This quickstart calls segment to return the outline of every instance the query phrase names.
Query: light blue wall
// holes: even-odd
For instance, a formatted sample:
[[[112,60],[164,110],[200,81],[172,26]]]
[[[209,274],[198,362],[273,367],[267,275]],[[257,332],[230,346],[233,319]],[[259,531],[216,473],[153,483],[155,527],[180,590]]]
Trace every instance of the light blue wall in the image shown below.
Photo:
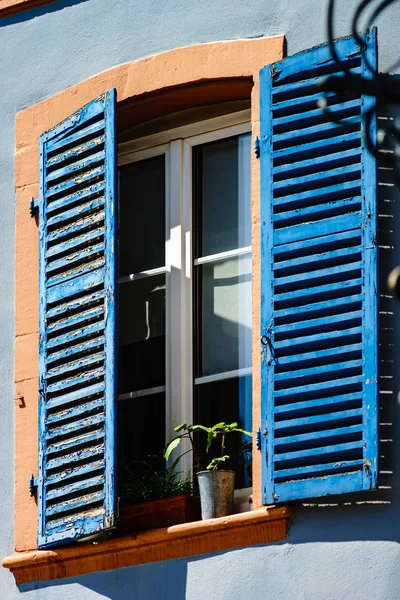
[[[0,257],[0,295],[2,309],[0,315],[0,515],[0,557],[13,552],[13,391],[14,223],[15,215],[13,169],[15,113],[109,67],[176,47],[210,41],[286,34],[288,55],[325,40],[326,0],[65,0],[13,17],[0,19]],[[400,304],[396,316],[382,315],[384,376],[381,409],[381,475],[382,489],[360,505],[301,507],[297,510],[287,543],[236,550],[220,554],[132,568],[51,583],[29,584],[17,589],[8,570],[0,569],[0,600],[98,600],[163,599],[214,600],[244,598],[297,600],[378,599],[390,600],[400,598],[400,559],[399,444],[392,441],[400,431],[399,407],[395,390],[400,389],[399,372]],[[395,222],[400,223],[393,189],[382,177],[380,204],[382,239],[381,266],[383,281],[390,268],[400,262],[400,249],[396,247]],[[399,58],[400,11],[398,4],[379,24],[380,68],[385,69]],[[358,3],[353,0],[341,0],[338,5],[337,35],[348,34],[349,8]]]

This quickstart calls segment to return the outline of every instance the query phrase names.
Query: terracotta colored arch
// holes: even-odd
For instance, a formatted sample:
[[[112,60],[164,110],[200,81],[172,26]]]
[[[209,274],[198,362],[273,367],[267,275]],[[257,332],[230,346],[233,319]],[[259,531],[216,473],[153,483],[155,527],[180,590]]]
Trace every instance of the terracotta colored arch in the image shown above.
[[[277,37],[202,44],[169,51],[113,68],[80,83],[19,113],[16,118],[16,145],[15,168],[16,198],[16,300],[15,389],[16,406],[15,431],[15,546],[17,551],[33,550],[36,546],[37,510],[34,498],[29,497],[28,484],[31,473],[37,474],[37,424],[38,272],[37,228],[29,214],[29,200],[38,195],[38,137],[47,130],[101,93],[115,86],[122,118],[127,118],[126,107],[134,102],[135,110],[144,110],[143,98],[168,98],[169,111],[173,112],[194,103],[200,93],[205,94],[210,102],[251,96],[251,107],[253,134],[258,134],[259,109],[258,100],[258,72],[261,66],[282,59],[284,37]],[[252,167],[252,208],[254,259],[256,266],[259,254],[259,210],[258,163],[253,156]],[[254,398],[258,397],[258,352],[254,351]],[[258,302],[254,302],[254,348],[258,347]],[[259,298],[259,270],[255,265],[253,281],[253,296]],[[255,506],[259,504],[260,491],[254,487]],[[259,479],[256,458],[254,464],[255,480]]]

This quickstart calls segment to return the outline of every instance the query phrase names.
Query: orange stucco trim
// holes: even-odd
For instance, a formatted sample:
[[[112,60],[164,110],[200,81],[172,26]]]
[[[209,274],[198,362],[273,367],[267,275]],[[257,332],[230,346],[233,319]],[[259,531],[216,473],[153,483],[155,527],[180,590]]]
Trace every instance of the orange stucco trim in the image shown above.
[[[30,581],[57,579],[81,575],[89,573],[197,555],[269,542],[284,540],[292,513],[288,507],[263,509],[226,517],[174,526],[110,540],[96,545],[90,544],[80,544],[55,550],[29,552],[4,558],[2,564],[13,572],[17,585]]]
[[[202,44],[169,51],[117,67],[93,77],[19,113],[16,118],[16,145],[15,168],[16,196],[16,297],[15,396],[24,396],[24,402],[16,402],[15,437],[16,472],[15,477],[15,547],[18,552],[36,549],[37,509],[34,498],[29,497],[28,482],[31,474],[37,474],[37,345],[38,285],[37,266],[38,262],[37,227],[34,220],[30,218],[28,207],[30,199],[38,195],[38,139],[40,135],[101,93],[113,87],[117,89],[119,108],[124,116],[130,103],[135,102],[135,111],[144,105],[144,99],[158,93],[168,93],[169,110],[181,110],[176,103],[181,94],[197,85],[203,89],[206,83],[211,104],[216,99],[221,100],[218,82],[236,79],[238,84],[242,81],[251,94],[253,135],[259,132],[258,73],[263,65],[282,59],[284,37],[277,37]],[[259,253],[259,161],[252,157],[252,211],[254,255],[253,262],[253,301],[254,431],[259,427]],[[254,452],[254,479],[253,502],[256,509],[262,505],[259,483],[260,460],[258,452]],[[231,86],[240,97],[245,87]]]
[[[56,0],[0,0],[0,18],[6,16],[20,12],[40,6],[54,1]]]

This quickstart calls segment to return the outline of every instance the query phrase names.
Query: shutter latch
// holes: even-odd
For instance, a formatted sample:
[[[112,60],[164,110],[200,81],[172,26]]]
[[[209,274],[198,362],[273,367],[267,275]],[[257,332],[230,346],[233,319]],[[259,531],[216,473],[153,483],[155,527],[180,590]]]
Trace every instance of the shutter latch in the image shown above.
[[[36,495],[38,485],[38,481],[37,478],[34,478],[33,474],[32,474],[29,481],[29,488],[30,496],[32,497]]]
[[[30,213],[30,215],[33,219],[36,215],[37,211],[39,207],[39,203],[38,199],[31,198],[30,205],[30,209],[29,207]]]
[[[254,144],[254,150],[256,158],[259,159],[260,157],[260,141],[258,135],[255,139]]]

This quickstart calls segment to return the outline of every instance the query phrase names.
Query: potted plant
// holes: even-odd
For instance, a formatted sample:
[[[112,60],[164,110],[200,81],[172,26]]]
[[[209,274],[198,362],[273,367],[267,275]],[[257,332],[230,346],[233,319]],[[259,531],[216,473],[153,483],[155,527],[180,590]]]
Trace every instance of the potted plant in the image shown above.
[[[200,496],[202,519],[206,519],[224,516],[231,514],[233,506],[233,500],[235,481],[235,471],[220,468],[231,458],[226,453],[226,438],[228,434],[237,433],[249,436],[253,435],[239,427],[237,422],[227,424],[223,421],[211,427],[207,427],[200,425],[192,425],[182,424],[174,429],[179,435],[169,442],[164,454],[167,461],[173,450],[185,439],[189,439],[191,448],[176,459],[171,468],[175,467],[182,456],[192,449],[194,456],[194,467],[196,471],[200,466],[200,460],[197,454],[194,439],[194,432],[203,431],[207,434],[206,451],[207,455],[215,439],[220,441],[220,450],[219,455],[211,460],[206,469],[197,471],[197,476]]]
[[[164,527],[186,522],[195,521],[200,518],[200,509],[199,498],[195,496],[192,483],[189,478],[182,478],[180,473],[168,468],[166,464],[157,457],[149,457],[148,461],[137,461],[129,466],[125,466],[119,485],[120,503],[120,516],[117,528],[119,533],[126,534]]]

